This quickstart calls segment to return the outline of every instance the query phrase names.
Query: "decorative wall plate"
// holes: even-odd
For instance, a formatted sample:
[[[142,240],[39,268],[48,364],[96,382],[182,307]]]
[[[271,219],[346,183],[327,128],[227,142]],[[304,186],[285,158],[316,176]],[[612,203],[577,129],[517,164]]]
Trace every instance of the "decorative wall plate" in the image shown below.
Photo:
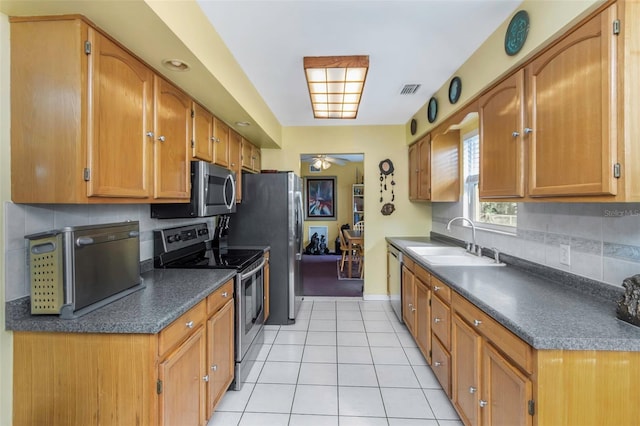
[[[449,100],[451,104],[455,104],[459,99],[461,94],[462,86],[461,80],[460,77],[456,76],[450,81],[449,91],[448,96],[449,94]]]
[[[415,135],[415,134],[417,130],[417,122],[415,118],[413,119],[412,119],[410,123],[410,127],[411,135]]]
[[[379,167],[381,175],[389,175],[393,173],[394,172],[394,168],[393,164],[390,159],[385,159],[379,163]]]
[[[428,104],[427,116],[429,123],[433,123],[436,119],[437,117],[438,107],[437,100],[435,97],[431,97],[428,103]]]
[[[512,56],[516,55],[522,48],[527,38],[529,27],[530,26],[528,13],[524,10],[519,10],[513,17],[510,22],[506,31],[504,45],[507,55]]]

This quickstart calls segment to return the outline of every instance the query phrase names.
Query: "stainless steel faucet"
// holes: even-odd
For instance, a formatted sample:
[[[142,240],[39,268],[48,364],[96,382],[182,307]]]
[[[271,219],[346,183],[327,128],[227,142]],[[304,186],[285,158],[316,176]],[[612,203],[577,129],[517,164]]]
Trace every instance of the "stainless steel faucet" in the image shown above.
[[[482,256],[482,249],[476,242],[476,229],[474,223],[469,219],[465,217],[455,217],[449,221],[446,227],[447,231],[451,232],[451,223],[457,220],[467,221],[472,229],[472,242],[467,244],[467,251],[478,256]]]

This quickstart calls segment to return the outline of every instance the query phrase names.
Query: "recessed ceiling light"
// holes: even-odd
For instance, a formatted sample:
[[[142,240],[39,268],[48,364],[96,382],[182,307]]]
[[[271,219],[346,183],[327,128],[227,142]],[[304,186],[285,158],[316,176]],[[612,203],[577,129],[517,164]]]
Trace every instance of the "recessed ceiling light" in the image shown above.
[[[177,59],[165,59],[162,61],[162,65],[166,68],[173,71],[186,71],[190,70],[190,66],[185,62],[181,60]]]
[[[250,126],[250,123],[245,121],[241,121],[243,122],[235,122],[236,125],[241,127],[245,127]]]

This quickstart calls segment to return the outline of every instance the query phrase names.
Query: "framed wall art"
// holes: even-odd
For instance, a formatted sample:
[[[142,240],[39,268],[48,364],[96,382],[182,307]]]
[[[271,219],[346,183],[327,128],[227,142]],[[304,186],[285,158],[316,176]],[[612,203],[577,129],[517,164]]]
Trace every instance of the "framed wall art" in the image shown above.
[[[336,177],[324,177],[305,177],[305,216],[306,220],[336,220]]]

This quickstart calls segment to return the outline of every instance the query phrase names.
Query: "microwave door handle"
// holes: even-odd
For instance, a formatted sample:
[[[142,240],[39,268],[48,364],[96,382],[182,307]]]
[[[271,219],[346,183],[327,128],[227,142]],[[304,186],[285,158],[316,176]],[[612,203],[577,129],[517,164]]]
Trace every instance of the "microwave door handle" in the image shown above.
[[[230,210],[233,206],[233,202],[235,198],[236,189],[234,180],[231,174],[230,174],[226,176],[222,191],[223,191],[223,196],[225,204],[225,206]],[[230,180],[231,184],[232,190],[231,196],[231,200],[227,201],[226,192],[227,185]]]

